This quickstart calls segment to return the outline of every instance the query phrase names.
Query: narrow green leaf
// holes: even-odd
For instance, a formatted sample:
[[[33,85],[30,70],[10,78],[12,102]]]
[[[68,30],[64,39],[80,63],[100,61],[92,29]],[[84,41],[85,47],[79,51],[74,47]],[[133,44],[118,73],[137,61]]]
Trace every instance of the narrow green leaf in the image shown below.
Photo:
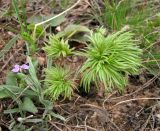
[[[34,85],[37,85],[35,86],[40,88],[40,82],[38,80],[36,73],[36,71],[30,57],[28,55],[27,59],[29,63],[30,69],[29,67],[29,72],[31,77],[34,82]]]
[[[12,109],[4,110],[4,114],[10,114],[11,112],[11,114],[20,112],[19,108],[16,108]]]
[[[34,123],[38,123],[44,121],[41,119],[26,119],[25,122]]]
[[[55,112],[50,112],[50,114],[54,117],[59,119],[63,121],[66,121],[66,119],[62,116],[58,114],[53,113]]]
[[[2,59],[2,58],[11,48],[16,42],[17,38],[18,40],[19,35],[15,36],[5,45],[5,46],[0,52],[0,59]]]

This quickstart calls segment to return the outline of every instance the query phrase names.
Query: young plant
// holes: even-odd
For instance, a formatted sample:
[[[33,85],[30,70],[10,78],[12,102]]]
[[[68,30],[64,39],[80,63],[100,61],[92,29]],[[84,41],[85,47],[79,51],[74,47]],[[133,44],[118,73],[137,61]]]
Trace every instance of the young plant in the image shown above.
[[[0,100],[4,98],[12,98],[14,103],[17,103],[15,104],[11,103],[16,106],[9,106],[7,110],[4,110],[4,114],[10,114],[11,118],[11,120],[10,127],[12,131],[17,125],[19,128],[15,130],[21,130],[22,126],[25,126],[27,121],[35,123],[39,123],[39,128],[41,127],[40,123],[41,123],[43,127],[44,121],[48,121],[51,117],[55,117],[60,119],[62,120],[66,120],[61,116],[57,114],[56,114],[52,111],[53,107],[52,102],[44,98],[44,91],[41,83],[38,79],[36,72],[35,66],[32,61],[30,57],[26,57],[29,64],[17,65],[16,64],[12,70],[13,73],[9,73],[7,77],[6,84],[4,85],[0,85]],[[35,105],[40,104],[43,108],[44,109],[43,116],[35,119],[35,115],[38,111],[38,109]],[[13,116],[14,113],[18,114],[19,117],[15,119]],[[33,113],[32,114],[30,119],[29,113]],[[25,74],[23,73],[26,72]]]
[[[69,71],[71,70],[60,68],[62,67],[52,67],[51,69],[47,69],[46,72],[46,77],[45,82],[46,80],[46,84],[47,90],[46,88],[45,93],[51,97],[51,99],[55,100],[59,98],[60,95],[63,95],[65,100],[65,98],[71,98],[72,93],[73,95],[73,91],[76,87],[76,85],[73,75],[74,74]]]
[[[94,81],[97,87],[102,82],[106,90],[114,87],[116,87],[121,90],[125,87],[126,83],[125,74],[133,74],[138,72],[139,65],[140,67],[141,65],[141,60],[140,55],[142,54],[142,50],[137,46],[132,38],[133,34],[129,32],[120,31],[116,33],[110,35],[106,37],[104,35],[104,29],[100,29],[100,31],[96,33],[91,33],[90,40],[90,45],[86,48],[82,54],[84,56],[87,58],[86,62],[85,62],[80,70],[82,74],[82,78],[81,82],[87,91],[91,90],[90,89],[90,83]]]
[[[144,0],[145,1],[133,0],[103,0],[103,2],[98,2],[98,0],[93,0],[96,2],[92,2],[93,13],[93,17],[103,26],[105,26],[111,29],[112,30],[119,30],[125,26],[126,25],[133,26],[133,29],[135,29],[135,25],[136,26],[140,24],[144,24],[144,20],[148,17],[151,16],[151,13],[153,9],[150,9],[151,4],[151,0],[150,3],[148,0],[148,2]],[[101,6],[97,3],[100,3],[104,6]],[[152,3],[154,3],[153,0]],[[98,6],[95,6],[96,5]]]
[[[27,18],[26,14],[26,10],[25,3],[26,5],[26,0],[22,0],[18,1],[19,0],[13,0],[12,3],[17,19],[18,17],[18,21],[20,24],[21,28],[21,32],[24,32],[25,31],[26,21],[26,16]],[[19,8],[19,5],[23,6],[21,7],[22,9]],[[20,16],[20,13],[22,10],[22,14]],[[23,19],[22,17],[23,15]]]
[[[131,0],[127,0],[123,1],[124,0],[116,1],[118,0],[111,1],[109,2],[108,0],[104,0],[105,7],[105,11],[103,15],[104,19],[104,22],[108,24],[113,30],[119,29],[124,25],[122,24],[126,23],[126,16],[128,11],[129,11],[131,3]]]
[[[35,41],[30,34],[29,29],[27,26],[27,17],[26,6],[26,2],[28,1],[24,0],[13,0],[12,3],[16,16],[18,19],[19,24],[20,22],[21,30],[20,34],[22,39],[26,42],[26,47],[28,52],[26,53],[31,54],[32,54],[36,52],[37,48],[37,46],[35,42]],[[36,35],[39,35],[40,33],[40,31],[38,29],[41,27],[39,26],[36,31]],[[20,5],[21,7],[18,6]],[[42,28],[41,31],[42,32]],[[40,34],[42,35],[42,33]]]
[[[59,40],[61,39],[60,38],[54,35],[55,36],[50,36],[49,40],[48,44],[49,42],[49,45],[47,45],[43,48],[47,54],[49,56],[55,59],[57,58],[61,58],[61,57],[63,58],[67,56],[72,54],[72,50],[74,49],[70,49],[68,42],[69,41],[64,41],[64,39]]]

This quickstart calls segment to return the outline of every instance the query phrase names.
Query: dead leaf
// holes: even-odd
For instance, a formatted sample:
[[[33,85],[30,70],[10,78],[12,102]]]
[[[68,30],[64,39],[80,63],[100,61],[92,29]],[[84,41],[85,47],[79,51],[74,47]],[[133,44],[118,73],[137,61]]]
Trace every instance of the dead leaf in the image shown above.
[[[45,64],[45,58],[43,57],[38,57],[37,60],[38,58],[38,62],[41,66]]]

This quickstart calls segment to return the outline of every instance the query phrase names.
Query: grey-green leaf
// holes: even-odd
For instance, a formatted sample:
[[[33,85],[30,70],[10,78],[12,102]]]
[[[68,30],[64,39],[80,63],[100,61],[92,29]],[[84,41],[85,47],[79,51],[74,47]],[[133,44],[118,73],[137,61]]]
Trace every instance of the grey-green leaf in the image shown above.
[[[28,97],[25,97],[22,105],[22,110],[30,112],[35,114],[36,113],[38,112],[37,108],[34,104],[32,100]]]
[[[7,86],[8,85],[17,86],[17,79],[15,75],[16,74],[14,74],[10,72],[7,74],[6,81]]]
[[[55,16],[52,14],[51,15],[45,16],[35,16],[31,17],[26,21],[29,23],[36,24],[46,20]],[[49,25],[53,26],[58,26],[59,25],[66,20],[65,15],[62,15],[52,20],[46,24],[45,25],[51,24]]]
[[[74,25],[70,25],[65,28],[64,31],[59,32],[56,36],[59,37],[65,37],[69,38],[78,33],[83,32],[90,32],[90,30],[85,26],[80,25],[76,25],[72,24]]]
[[[58,114],[53,113],[55,112],[50,112],[50,114],[54,117],[59,119],[63,121],[66,121],[66,119],[62,116]]]
[[[25,122],[34,123],[38,123],[44,121],[41,119],[26,119]]]
[[[8,92],[7,94],[6,92],[3,88],[1,89],[0,87],[0,99],[1,99],[5,98],[9,96]]]
[[[12,109],[4,110],[4,114],[10,114],[11,112],[11,114],[20,112],[20,109],[18,108],[14,108]]]
[[[0,85],[0,93],[2,98],[2,96],[5,97],[3,96],[7,97],[11,97],[14,93],[14,95],[18,95],[23,92],[22,96],[24,93],[24,95],[32,97],[34,96],[34,97],[38,95],[34,92],[28,89],[29,90],[25,90],[24,88],[17,87],[19,86],[5,85]]]

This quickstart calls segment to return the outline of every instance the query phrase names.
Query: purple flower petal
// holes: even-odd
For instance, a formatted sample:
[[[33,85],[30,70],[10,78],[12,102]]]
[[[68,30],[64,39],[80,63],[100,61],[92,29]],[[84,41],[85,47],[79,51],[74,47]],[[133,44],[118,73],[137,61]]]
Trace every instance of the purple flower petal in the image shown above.
[[[28,70],[29,69],[29,65],[25,64],[24,64],[19,67],[22,69]]]
[[[20,71],[20,66],[16,64],[12,70],[12,72],[16,73]]]

